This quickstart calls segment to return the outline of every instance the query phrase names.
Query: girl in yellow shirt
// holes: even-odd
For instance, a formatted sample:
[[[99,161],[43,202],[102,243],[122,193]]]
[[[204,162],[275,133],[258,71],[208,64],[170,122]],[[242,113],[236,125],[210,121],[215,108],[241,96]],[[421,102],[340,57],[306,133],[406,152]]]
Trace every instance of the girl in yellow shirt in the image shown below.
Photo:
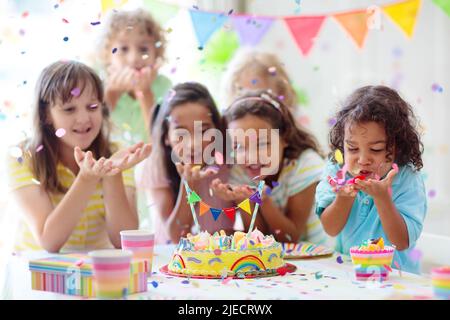
[[[50,252],[82,250],[106,247],[120,247],[120,231],[126,229],[134,229],[138,227],[138,219],[135,203],[135,194],[132,167],[148,156],[151,150],[151,145],[142,143],[120,150],[109,141],[108,110],[104,102],[104,93],[101,81],[94,71],[82,63],[71,61],[58,61],[45,68],[38,79],[34,104],[33,133],[32,138],[21,145],[22,156],[9,159],[9,182],[12,193],[20,208],[23,217],[18,233],[17,249],[44,249]]]

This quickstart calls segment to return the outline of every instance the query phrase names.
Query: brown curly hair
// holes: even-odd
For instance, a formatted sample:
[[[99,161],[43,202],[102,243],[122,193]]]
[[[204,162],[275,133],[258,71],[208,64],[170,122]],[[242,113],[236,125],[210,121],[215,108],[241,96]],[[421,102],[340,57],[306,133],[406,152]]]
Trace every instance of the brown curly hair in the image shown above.
[[[322,156],[319,146],[314,136],[298,125],[294,119],[292,114],[284,103],[274,95],[265,90],[250,90],[235,100],[226,110],[224,116],[226,123],[242,118],[246,115],[250,114],[264,119],[270,123],[274,129],[279,129],[280,136],[286,141],[287,145],[284,151],[283,158],[291,160],[296,160],[306,149],[312,149]],[[245,98],[260,97],[262,94],[269,95],[275,102],[279,104],[280,108],[274,108],[270,101],[262,99],[257,100]]]
[[[157,42],[160,46],[155,46],[155,57],[164,60],[164,54],[166,45],[166,41],[163,30],[150,13],[142,9],[137,9],[132,11],[119,11],[115,10],[109,13],[99,45],[100,59],[102,64],[107,65],[110,58],[112,46],[112,42],[114,38],[121,31],[127,30],[128,27],[138,28],[142,28],[147,34],[153,38],[155,45]]]
[[[401,98],[399,94],[394,90],[388,87],[379,85],[380,86],[365,86],[358,89],[351,94],[345,102],[343,108],[336,114],[336,122],[331,129],[329,137],[332,154],[337,150],[344,151],[344,134],[346,125],[355,123],[376,122],[384,127],[387,138],[387,144],[388,156],[395,149],[394,160],[400,167],[411,163],[418,172],[423,166],[422,157],[423,147],[418,130],[418,121],[413,112],[411,105]],[[336,162],[333,156],[331,161]]]

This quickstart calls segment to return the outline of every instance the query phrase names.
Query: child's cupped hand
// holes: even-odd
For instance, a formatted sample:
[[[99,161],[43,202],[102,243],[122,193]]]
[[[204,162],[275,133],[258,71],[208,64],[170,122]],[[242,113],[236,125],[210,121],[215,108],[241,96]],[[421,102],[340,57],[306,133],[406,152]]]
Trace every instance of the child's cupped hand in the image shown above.
[[[117,168],[114,168],[112,161],[107,159],[103,157],[97,160],[95,160],[91,151],[83,152],[79,147],[75,147],[74,151],[74,155],[76,162],[80,169],[78,175],[83,178],[91,180],[100,179],[107,176],[112,176],[117,174],[121,171]]]
[[[132,146],[123,149],[116,152],[108,159],[112,161],[114,167],[122,171],[129,169],[133,167],[145,159],[150,155],[152,148],[150,144],[144,144],[143,142],[139,142]]]
[[[214,196],[216,196],[226,201],[231,201],[240,202],[251,196],[255,191],[246,185],[238,186],[232,186],[226,183],[223,183],[219,178],[212,180],[210,187],[213,192]]]
[[[116,92],[120,93],[133,91],[134,88],[137,81],[135,80],[136,76],[136,71],[132,68],[128,67],[124,67],[119,69],[115,67],[108,67],[108,79],[106,85],[108,91]]]
[[[189,183],[198,181],[207,177],[209,177],[217,174],[217,170],[213,168],[207,167],[203,170],[200,165],[190,164],[186,164],[182,162],[178,162],[176,163],[175,164],[176,168],[181,178],[185,180]]]
[[[356,179],[355,184],[360,190],[372,196],[374,199],[380,197],[390,196],[391,192],[392,183],[394,178],[398,171],[398,169],[391,169],[388,173],[385,178],[381,180],[373,179],[364,180]]]

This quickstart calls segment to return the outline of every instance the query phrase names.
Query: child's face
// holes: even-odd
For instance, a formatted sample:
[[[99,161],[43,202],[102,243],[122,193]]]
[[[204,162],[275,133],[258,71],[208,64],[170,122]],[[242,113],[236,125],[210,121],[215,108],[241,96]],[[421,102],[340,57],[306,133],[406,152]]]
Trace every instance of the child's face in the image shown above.
[[[55,130],[64,129],[66,133],[58,140],[73,153],[73,147],[78,146],[83,150],[87,149],[92,143],[99,133],[101,129],[103,119],[102,110],[102,106],[91,84],[86,84],[85,88],[78,97],[74,96],[71,100],[65,103],[60,102],[50,107],[48,117]]]
[[[247,90],[271,90],[275,95],[279,95],[278,94],[275,87],[272,83],[267,77],[263,77],[256,72],[250,70],[246,70],[246,71],[242,73],[235,83],[235,90],[236,96],[238,96]]]
[[[112,48],[109,49],[117,48],[117,52],[111,55],[111,59],[110,63],[112,67],[119,69],[125,67],[133,68],[138,71],[145,67],[152,66],[155,64],[156,56],[154,39],[143,30],[135,26],[133,29],[127,29],[118,33],[116,37],[112,42]]]
[[[349,171],[353,176],[362,175],[373,178],[377,175],[383,177],[390,169],[393,163],[392,159],[388,159],[387,139],[384,127],[376,122],[366,122],[364,123],[356,123],[351,126],[346,124],[344,136],[344,157]]]
[[[249,177],[253,178],[257,176],[263,177],[276,174],[279,170],[286,145],[284,139],[280,138],[277,131],[274,131],[271,123],[260,117],[248,114],[241,118],[233,121],[228,124],[228,128],[231,134],[238,138],[234,142],[233,148],[235,151],[236,163],[241,166]]]
[[[176,156],[186,164],[204,164],[203,151],[212,141],[203,141],[203,134],[209,129],[215,128],[210,111],[206,106],[198,103],[189,103],[191,102],[175,106],[170,114],[168,121],[169,127],[166,142],[172,149]],[[194,145],[194,140],[196,141]]]

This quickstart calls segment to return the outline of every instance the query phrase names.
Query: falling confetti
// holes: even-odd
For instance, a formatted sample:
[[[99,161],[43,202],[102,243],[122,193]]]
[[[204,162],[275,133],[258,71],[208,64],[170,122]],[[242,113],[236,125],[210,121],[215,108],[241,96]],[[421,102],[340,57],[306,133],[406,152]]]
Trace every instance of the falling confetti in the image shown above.
[[[233,9],[231,9],[230,11],[229,9],[228,15],[231,15],[233,13]]]
[[[154,288],[157,288],[159,284],[157,283],[159,282],[153,281],[151,282],[150,282]]]
[[[99,25],[101,22],[99,21],[95,21],[97,22],[91,22],[90,24],[93,26]]]
[[[115,54],[117,52],[117,48],[113,48],[112,50],[112,54]]]
[[[70,22],[66,19],[64,18],[63,18],[62,17],[62,21],[67,24]]]
[[[276,67],[272,67],[274,66],[268,68],[268,72],[272,75],[276,75]]]
[[[341,256],[339,255],[336,259],[337,263],[342,264],[344,262]]]
[[[68,38],[67,36],[62,39],[66,42],[69,40],[69,36]]]
[[[75,88],[71,90],[71,95],[75,97],[78,97],[79,96],[81,92],[80,88]]]
[[[317,280],[322,278],[323,276],[321,272],[322,271],[319,271],[314,274],[315,275],[315,279]]]
[[[279,182],[275,181],[272,182],[272,187],[275,188],[279,186],[281,184]]]
[[[185,284],[189,284],[190,283],[189,280],[184,280],[180,283]]]
[[[408,254],[411,259],[411,260],[416,261],[414,262],[420,261],[420,260],[422,256],[422,252],[418,249],[415,248],[413,249],[408,253],[410,254]]]
[[[443,91],[443,87],[436,83],[433,83],[431,88],[433,92],[435,92],[442,93]]]
[[[436,195],[436,191],[433,189],[432,189],[428,191],[428,197],[430,198],[434,198]]]
[[[343,156],[340,150],[338,149],[337,149],[334,154],[335,160],[336,160],[338,164],[342,165],[344,161]]]
[[[64,128],[60,128],[56,130],[55,135],[59,138],[63,137],[66,133],[66,130]]]

